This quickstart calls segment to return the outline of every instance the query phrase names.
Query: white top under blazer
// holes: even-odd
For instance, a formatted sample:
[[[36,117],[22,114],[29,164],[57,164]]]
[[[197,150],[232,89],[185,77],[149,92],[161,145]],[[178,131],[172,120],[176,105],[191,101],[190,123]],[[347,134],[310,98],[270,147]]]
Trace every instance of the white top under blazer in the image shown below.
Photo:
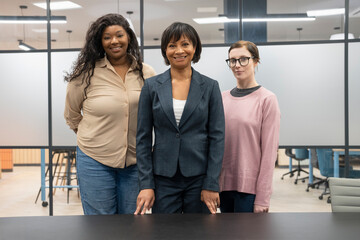
[[[186,100],[180,100],[173,98],[173,108],[176,121],[176,122],[179,127],[179,123],[185,106],[186,102]]]

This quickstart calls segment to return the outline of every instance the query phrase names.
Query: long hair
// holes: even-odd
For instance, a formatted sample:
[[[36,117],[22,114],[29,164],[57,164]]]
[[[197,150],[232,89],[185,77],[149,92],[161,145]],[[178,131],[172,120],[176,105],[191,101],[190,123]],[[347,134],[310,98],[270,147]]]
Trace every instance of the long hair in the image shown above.
[[[116,25],[123,27],[127,34],[129,38],[129,42],[127,50],[128,56],[131,55],[136,58],[137,66],[135,70],[139,71],[140,76],[142,80],[144,80],[142,58],[139,49],[139,47],[136,36],[126,19],[122,15],[116,14],[108,14],[99,18],[94,22],[92,23],[87,32],[86,37],[86,41],[84,46],[80,52],[77,59],[72,68],[72,72],[66,74],[65,78],[64,76],[65,81],[70,82],[82,75],[82,80],[81,85],[86,81],[86,86],[84,89],[85,99],[87,96],[86,91],[90,84],[93,75],[96,62],[100,59],[104,58],[105,54],[102,44],[102,35],[106,27]]]

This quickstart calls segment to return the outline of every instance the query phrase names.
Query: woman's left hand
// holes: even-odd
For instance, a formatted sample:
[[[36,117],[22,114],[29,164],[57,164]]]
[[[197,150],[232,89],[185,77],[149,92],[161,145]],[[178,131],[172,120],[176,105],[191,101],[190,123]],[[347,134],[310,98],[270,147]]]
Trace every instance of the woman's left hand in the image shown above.
[[[266,207],[254,204],[254,213],[267,213],[269,211],[269,207]]]
[[[207,206],[211,213],[214,214],[217,212],[217,207],[221,206],[220,205],[220,200],[219,193],[214,191],[206,190],[202,190],[201,193],[201,201],[203,201]]]

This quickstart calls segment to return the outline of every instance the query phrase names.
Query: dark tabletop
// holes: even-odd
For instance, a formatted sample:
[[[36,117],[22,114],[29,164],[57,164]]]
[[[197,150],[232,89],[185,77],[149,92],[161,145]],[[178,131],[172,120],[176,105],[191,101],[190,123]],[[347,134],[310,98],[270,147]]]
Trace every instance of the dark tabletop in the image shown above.
[[[241,214],[219,214],[213,215],[191,214],[174,214],[170,215],[164,214],[138,216],[130,215],[86,216],[18,217],[0,218],[0,240],[44,239],[57,240],[87,239],[88,240],[97,239],[101,240],[112,239],[202,239],[210,240],[237,239],[299,239],[303,240],[314,239],[334,239],[338,240],[351,239],[360,239],[360,213],[277,213],[259,214],[243,213]]]

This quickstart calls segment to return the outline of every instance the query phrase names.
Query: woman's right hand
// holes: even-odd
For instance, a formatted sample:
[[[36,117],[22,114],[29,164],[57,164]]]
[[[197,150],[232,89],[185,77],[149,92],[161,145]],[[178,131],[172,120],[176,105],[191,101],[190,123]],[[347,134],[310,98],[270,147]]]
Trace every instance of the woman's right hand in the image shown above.
[[[134,213],[135,215],[140,214],[142,215],[146,213],[146,210],[150,210],[154,204],[155,198],[154,190],[152,189],[142,189],[138,195],[137,200],[137,208],[135,212]]]

